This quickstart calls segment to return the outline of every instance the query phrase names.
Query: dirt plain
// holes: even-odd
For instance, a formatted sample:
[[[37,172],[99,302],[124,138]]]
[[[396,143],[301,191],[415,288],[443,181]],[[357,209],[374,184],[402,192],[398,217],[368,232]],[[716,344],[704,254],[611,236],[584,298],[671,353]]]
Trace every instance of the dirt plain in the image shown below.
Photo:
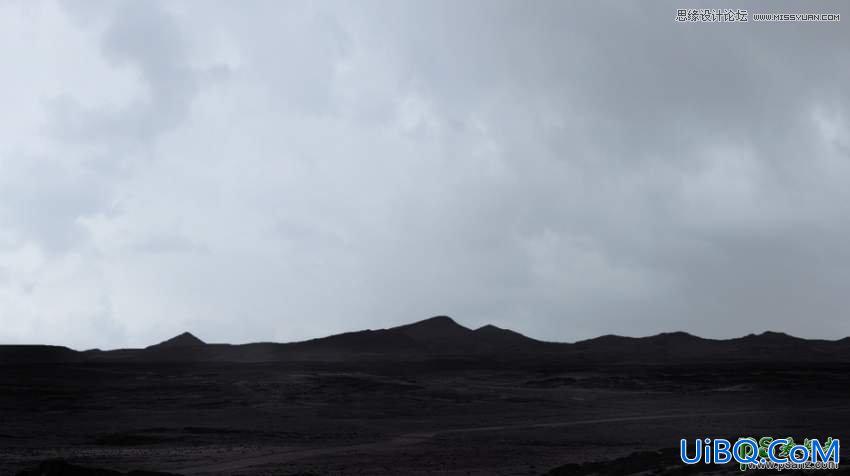
[[[691,474],[695,472],[737,473],[736,466],[681,467],[670,455],[681,438],[757,436],[842,437],[850,427],[850,364],[797,365],[776,363],[660,365],[573,365],[563,362],[516,362],[478,358],[409,361],[224,363],[65,363],[0,366],[0,474],[13,474],[57,457],[74,464],[121,471],[148,470],[188,475],[407,474],[479,475],[490,474]]]

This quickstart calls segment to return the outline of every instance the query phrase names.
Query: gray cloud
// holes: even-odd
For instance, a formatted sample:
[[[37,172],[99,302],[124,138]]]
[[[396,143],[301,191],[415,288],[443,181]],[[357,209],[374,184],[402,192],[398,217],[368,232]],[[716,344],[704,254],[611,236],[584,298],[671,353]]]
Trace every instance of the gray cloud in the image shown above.
[[[145,344],[189,328],[210,341],[294,340],[357,328],[383,327],[445,312],[472,326],[491,322],[546,339],[571,340],[607,333],[638,335],[675,330],[725,337],[771,328],[813,338],[850,335],[846,319],[847,254],[850,157],[848,31],[839,24],[678,25],[672,19],[682,4],[457,2],[287,3],[132,2],[78,5],[4,4],[3,61],[21,66],[0,81],[0,93],[21,119],[4,125],[0,155],[0,321],[0,340],[16,342],[39,340],[88,347]],[[811,3],[770,3],[770,11],[811,10]],[[848,15],[842,3],[819,3],[817,9]],[[33,41],[24,56],[14,46],[47,36],[51,41]]]

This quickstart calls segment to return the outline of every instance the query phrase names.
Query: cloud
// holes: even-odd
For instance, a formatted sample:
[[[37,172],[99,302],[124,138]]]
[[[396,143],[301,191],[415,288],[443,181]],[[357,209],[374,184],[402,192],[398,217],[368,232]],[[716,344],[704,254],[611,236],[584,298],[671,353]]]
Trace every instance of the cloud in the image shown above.
[[[354,329],[394,325],[436,314],[450,314],[473,326],[491,322],[546,339],[573,340],[606,333],[640,335],[680,329],[708,336],[732,336],[771,328],[805,336],[834,337],[850,334],[844,319],[848,233],[848,104],[848,32],[837,24],[690,25],[672,21],[678,4],[448,3],[254,3],[249,5],[137,2],[4,4],[0,59],[17,67],[0,81],[0,99],[9,107],[0,136],[0,270],[0,341],[40,341],[86,347],[148,344],[188,329],[215,341],[293,340]],[[823,9],[845,14],[844,4],[822,4]]]

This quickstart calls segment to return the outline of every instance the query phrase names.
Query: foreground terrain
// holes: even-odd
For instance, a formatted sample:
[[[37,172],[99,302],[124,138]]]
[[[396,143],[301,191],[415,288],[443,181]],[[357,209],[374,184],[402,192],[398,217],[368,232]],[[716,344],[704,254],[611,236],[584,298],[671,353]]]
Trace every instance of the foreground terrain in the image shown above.
[[[760,436],[807,438],[844,437],[850,427],[850,362],[843,358],[848,341],[808,341],[774,333],[716,342],[677,332],[639,339],[610,336],[574,344],[543,343],[491,325],[472,331],[443,316],[389,330],[355,332],[297,344],[208,345],[188,333],[147,349],[85,352],[53,347],[0,347],[0,474],[43,475],[91,474],[116,475],[138,470],[187,475],[406,474],[479,475],[492,474],[656,474],[737,473],[737,466],[683,466],[678,459],[679,438]],[[86,467],[118,471],[96,473]]]
[[[192,474],[539,474],[569,463],[612,460],[636,452],[675,448],[679,438],[756,436],[841,437],[850,426],[848,366],[797,367],[681,366],[629,366],[529,368],[522,365],[493,367],[485,361],[438,361],[397,363],[338,363],[48,364],[0,367],[0,416],[2,420],[0,474],[13,474],[46,459],[61,457],[77,464],[121,470],[142,469]]]

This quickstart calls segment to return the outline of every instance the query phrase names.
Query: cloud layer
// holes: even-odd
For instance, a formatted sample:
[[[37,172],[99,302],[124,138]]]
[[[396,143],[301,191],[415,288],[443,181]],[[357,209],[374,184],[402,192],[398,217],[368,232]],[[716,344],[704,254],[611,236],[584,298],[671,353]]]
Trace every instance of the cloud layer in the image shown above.
[[[445,313],[473,326],[490,322],[545,339],[570,341],[606,333],[640,335],[679,329],[710,337],[726,337],[770,329],[808,337],[848,336],[850,204],[850,32],[842,23],[698,25],[673,22],[679,4],[462,2],[339,2],[0,3],[0,59],[6,67],[0,86],[0,341],[58,343],[79,347],[142,346],[188,329],[208,341],[294,340],[354,329],[384,327]],[[771,11],[798,11],[803,4],[770,3]],[[817,4],[824,11],[850,14],[845,4]]]

